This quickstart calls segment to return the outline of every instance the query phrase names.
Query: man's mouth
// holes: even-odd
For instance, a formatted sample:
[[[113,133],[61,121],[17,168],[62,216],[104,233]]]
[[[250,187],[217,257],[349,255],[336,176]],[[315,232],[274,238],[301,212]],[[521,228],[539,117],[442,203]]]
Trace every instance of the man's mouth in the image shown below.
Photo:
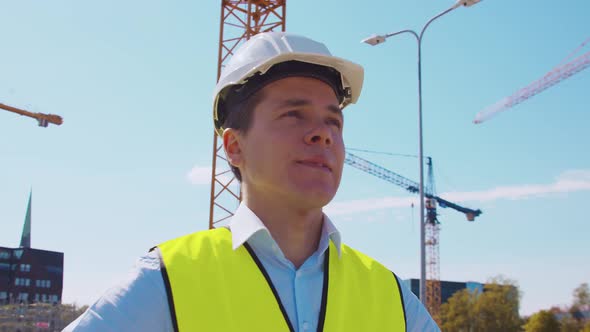
[[[307,166],[315,168],[320,169],[331,172],[332,170],[330,166],[325,162],[317,160],[303,160],[301,161],[296,162],[298,163]]]

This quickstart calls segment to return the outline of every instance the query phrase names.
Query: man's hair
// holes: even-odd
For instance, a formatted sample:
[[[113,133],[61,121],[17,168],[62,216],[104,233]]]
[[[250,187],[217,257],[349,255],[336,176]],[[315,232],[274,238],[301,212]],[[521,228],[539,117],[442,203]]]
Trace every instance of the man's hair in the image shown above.
[[[224,105],[227,111],[227,116],[223,124],[223,128],[231,128],[236,130],[243,134],[247,134],[247,133],[251,126],[255,108],[263,98],[263,94],[261,90],[244,100],[242,100],[236,103],[231,103]],[[230,164],[231,171],[239,182],[243,181],[239,168]]]

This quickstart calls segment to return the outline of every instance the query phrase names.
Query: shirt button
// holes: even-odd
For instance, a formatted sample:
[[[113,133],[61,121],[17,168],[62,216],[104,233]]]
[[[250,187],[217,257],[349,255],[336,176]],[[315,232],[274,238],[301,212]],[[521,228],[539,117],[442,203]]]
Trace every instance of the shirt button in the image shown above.
[[[310,329],[310,324],[306,321],[304,322],[303,323],[303,329],[306,331]]]

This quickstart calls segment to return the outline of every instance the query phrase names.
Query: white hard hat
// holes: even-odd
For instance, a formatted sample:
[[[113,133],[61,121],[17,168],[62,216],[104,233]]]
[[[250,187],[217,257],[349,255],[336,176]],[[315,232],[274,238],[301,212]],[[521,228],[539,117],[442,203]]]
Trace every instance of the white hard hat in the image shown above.
[[[283,32],[267,32],[254,35],[236,51],[223,70],[216,86],[214,95],[213,114],[216,132],[221,136],[223,132],[222,124],[225,118],[224,109],[220,109],[220,100],[231,91],[230,87],[241,86],[255,76],[263,76],[272,67],[278,64],[295,61],[301,63],[313,65],[317,68],[326,67],[339,74],[338,87],[332,87],[343,92],[340,108],[342,108],[351,103],[355,103],[359,98],[363,84],[364,72],[363,68],[359,65],[344,59],[332,56],[324,44],[305,37]]]

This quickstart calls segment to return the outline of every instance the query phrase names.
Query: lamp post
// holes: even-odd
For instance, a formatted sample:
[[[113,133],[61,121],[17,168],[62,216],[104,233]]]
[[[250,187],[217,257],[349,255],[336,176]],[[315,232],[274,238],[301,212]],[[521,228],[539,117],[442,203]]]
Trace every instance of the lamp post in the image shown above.
[[[426,304],[426,286],[425,249],[425,219],[424,192],[423,159],[423,144],[422,121],[422,97],[421,68],[421,46],[424,33],[430,24],[435,20],[461,6],[469,7],[481,1],[482,0],[458,0],[453,6],[433,17],[426,23],[419,34],[414,31],[409,29],[383,35],[374,35],[363,40],[363,42],[373,46],[383,43],[388,38],[405,33],[409,33],[416,38],[418,45],[418,118],[419,140],[419,186],[420,208],[420,274],[419,297],[422,303]]]

